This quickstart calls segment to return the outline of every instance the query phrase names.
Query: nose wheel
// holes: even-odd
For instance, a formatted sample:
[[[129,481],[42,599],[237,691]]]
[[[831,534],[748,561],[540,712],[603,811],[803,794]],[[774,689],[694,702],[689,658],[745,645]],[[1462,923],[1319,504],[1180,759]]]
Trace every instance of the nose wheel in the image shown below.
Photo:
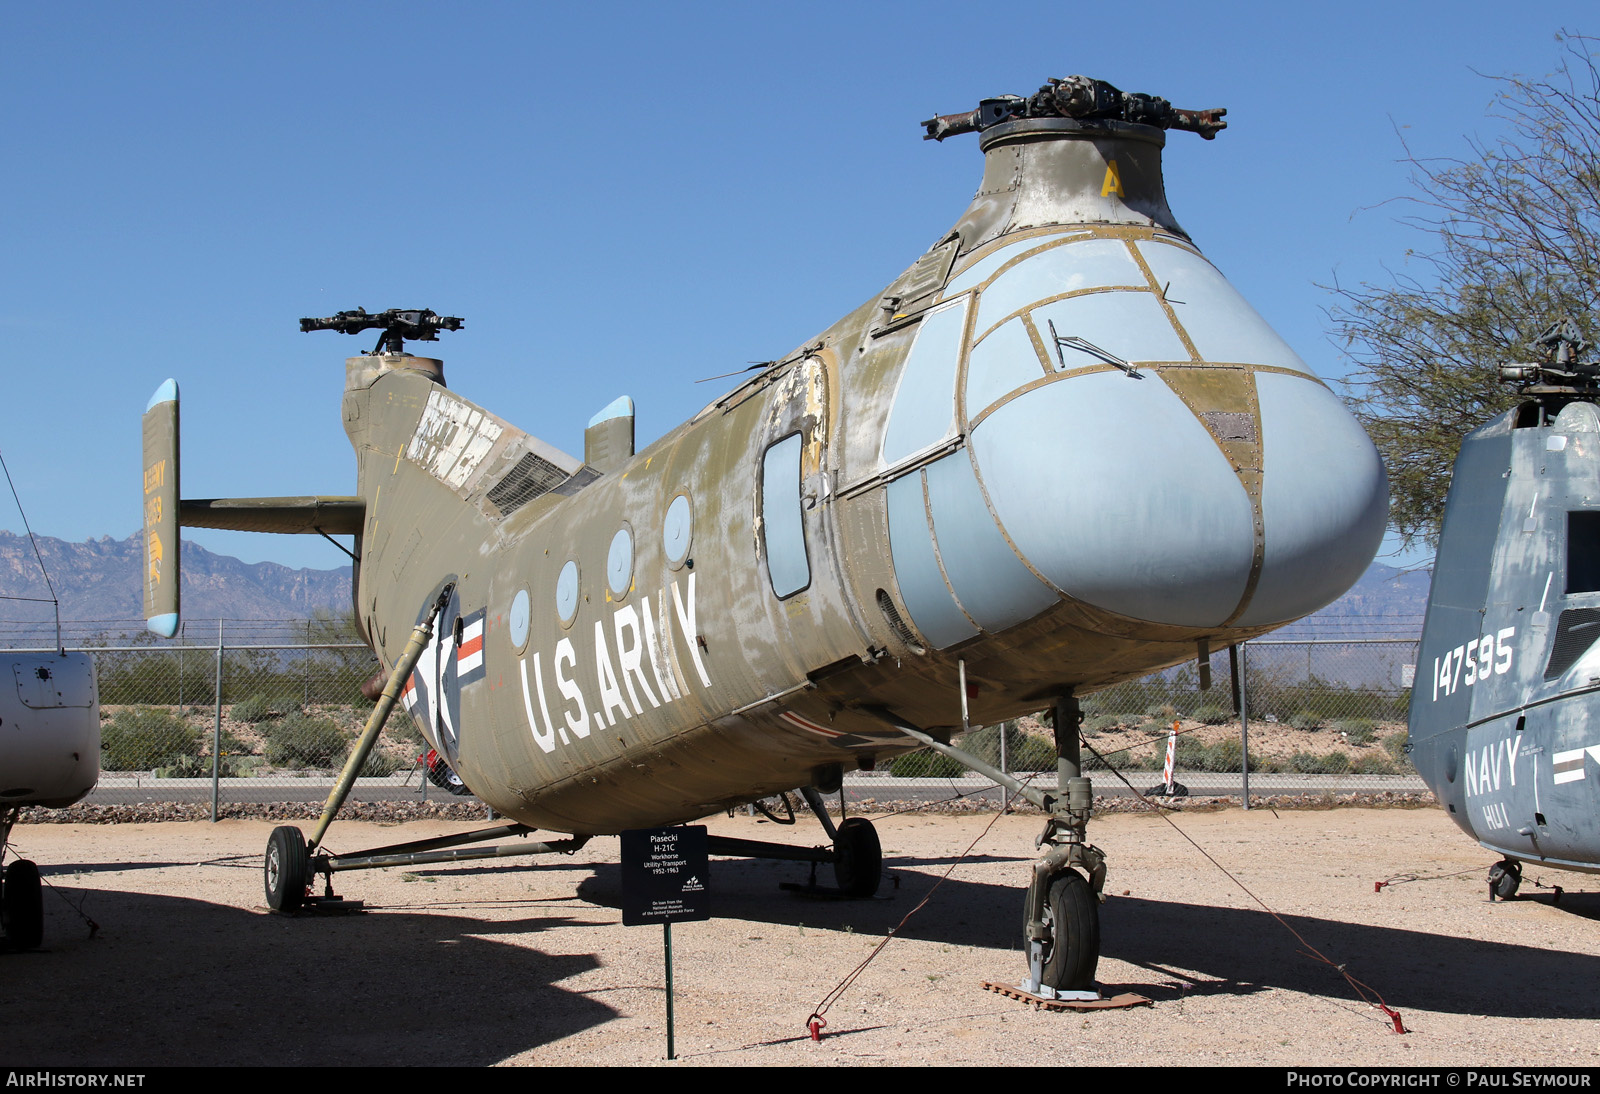
[[[1097,899],[1084,877],[1075,870],[1066,870],[1054,876],[1050,883],[1044,913],[1044,924],[1048,937],[1042,941],[1042,983],[1056,992],[1092,992],[1096,990],[1095,976],[1100,948],[1100,930]]]

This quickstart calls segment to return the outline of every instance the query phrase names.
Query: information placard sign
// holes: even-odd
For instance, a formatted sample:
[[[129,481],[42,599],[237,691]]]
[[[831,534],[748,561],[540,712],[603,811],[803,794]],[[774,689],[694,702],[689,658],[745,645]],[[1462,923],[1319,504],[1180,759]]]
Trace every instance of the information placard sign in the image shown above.
[[[705,920],[710,918],[707,831],[704,826],[677,826],[621,832],[622,901],[623,921],[626,926]]]

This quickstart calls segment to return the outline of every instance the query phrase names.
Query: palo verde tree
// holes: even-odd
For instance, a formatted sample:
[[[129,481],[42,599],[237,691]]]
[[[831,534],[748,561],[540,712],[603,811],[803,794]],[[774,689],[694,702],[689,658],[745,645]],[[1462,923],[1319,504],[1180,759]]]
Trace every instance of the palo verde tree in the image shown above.
[[[1556,73],[1542,78],[1502,77],[1489,115],[1500,123],[1503,135],[1491,140],[1469,140],[1466,157],[1440,160],[1409,159],[1413,189],[1405,222],[1427,236],[1428,243],[1407,253],[1407,272],[1395,275],[1392,283],[1337,287],[1330,319],[1354,364],[1348,401],[1385,458],[1392,483],[1391,525],[1406,543],[1436,544],[1450,472],[1462,435],[1516,403],[1516,392],[1495,379],[1498,362],[1536,360],[1528,344],[1555,320],[1571,316],[1592,343],[1600,326],[1595,310],[1600,300],[1600,74],[1595,59],[1600,40],[1571,34]]]

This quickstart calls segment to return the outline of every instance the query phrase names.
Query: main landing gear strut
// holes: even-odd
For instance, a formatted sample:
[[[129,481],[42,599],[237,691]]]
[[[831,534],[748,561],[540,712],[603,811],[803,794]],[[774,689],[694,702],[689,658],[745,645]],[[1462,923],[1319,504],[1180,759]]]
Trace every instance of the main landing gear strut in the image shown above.
[[[337,871],[575,851],[589,839],[580,835],[567,840],[472,848],[463,846],[505,836],[525,836],[534,830],[521,824],[503,825],[475,832],[382,848],[352,856],[332,856],[316,853],[326,831],[351,790],[397,700],[403,686],[432,637],[433,624],[453,590],[446,585],[424,619],[418,623],[390,675],[359,740],[328,799],[309,842],[296,826],[280,826],[271,833],[264,860],[264,887],[268,905],[275,911],[294,912],[311,901],[332,900],[331,875]],[[313,897],[310,889],[317,873],[326,879],[325,897]]]
[[[1086,1000],[1100,998],[1094,979],[1100,951],[1099,905],[1106,875],[1105,854],[1087,842],[1086,829],[1092,810],[1092,781],[1081,774],[1079,728],[1083,716],[1077,699],[1069,694],[1058,699],[1054,708],[1055,734],[1058,758],[1058,790],[1052,794],[1030,787],[963,750],[953,747],[887,711],[878,712],[885,720],[913,738],[1019,794],[1045,812],[1047,820],[1036,844],[1043,852],[1034,865],[1025,903],[1024,934],[1028,964],[1028,977],[1020,986],[1024,992],[1046,999]]]
[[[264,860],[263,881],[268,906],[276,912],[295,912],[307,905],[333,901],[332,874],[340,871],[574,852],[584,846],[590,837],[585,835],[554,841],[525,841],[535,829],[519,824],[501,825],[458,835],[380,848],[353,855],[331,856],[317,850],[371,751],[406,681],[432,637],[434,621],[453,591],[446,586],[424,620],[419,623],[393,669],[358,742],[326,802],[318,823],[309,841],[295,826],[280,826],[271,833]],[[841,895],[863,899],[876,893],[881,875],[881,846],[872,824],[864,818],[851,818],[835,829],[815,788],[808,787],[801,791],[834,842],[833,848],[808,848],[709,836],[707,849],[713,854],[832,863]],[[325,878],[325,896],[315,898],[310,889],[317,874]],[[506,845],[468,847],[503,837],[519,837],[518,842]]]
[[[867,899],[877,894],[882,874],[882,853],[879,838],[870,820],[862,817],[848,818],[836,826],[828,813],[820,791],[816,786],[806,786],[798,790],[832,842],[832,847],[806,847],[711,835],[707,837],[709,853],[728,856],[806,862],[813,864],[812,884],[803,891],[854,899]],[[832,863],[837,888],[831,891],[818,889],[815,884],[815,865]],[[838,788],[836,783],[828,787],[830,792]]]

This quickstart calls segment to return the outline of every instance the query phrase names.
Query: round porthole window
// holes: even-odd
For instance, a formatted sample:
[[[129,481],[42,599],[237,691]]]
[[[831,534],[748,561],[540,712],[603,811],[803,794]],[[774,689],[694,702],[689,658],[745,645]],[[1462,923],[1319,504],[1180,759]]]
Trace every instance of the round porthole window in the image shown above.
[[[613,598],[618,599],[625,597],[630,588],[633,569],[633,546],[631,532],[625,524],[614,536],[608,552],[607,565],[607,583]]]
[[[687,495],[677,495],[669,505],[663,525],[663,547],[666,558],[674,566],[682,564],[688,555],[692,538],[692,524],[690,503]]]
[[[519,653],[525,648],[528,640],[530,619],[530,599],[527,589],[520,589],[514,597],[508,615],[508,624],[511,641]]]
[[[578,605],[579,587],[579,574],[576,560],[569,560],[561,570],[556,585],[556,607],[559,620],[563,625],[570,624],[575,617]]]

